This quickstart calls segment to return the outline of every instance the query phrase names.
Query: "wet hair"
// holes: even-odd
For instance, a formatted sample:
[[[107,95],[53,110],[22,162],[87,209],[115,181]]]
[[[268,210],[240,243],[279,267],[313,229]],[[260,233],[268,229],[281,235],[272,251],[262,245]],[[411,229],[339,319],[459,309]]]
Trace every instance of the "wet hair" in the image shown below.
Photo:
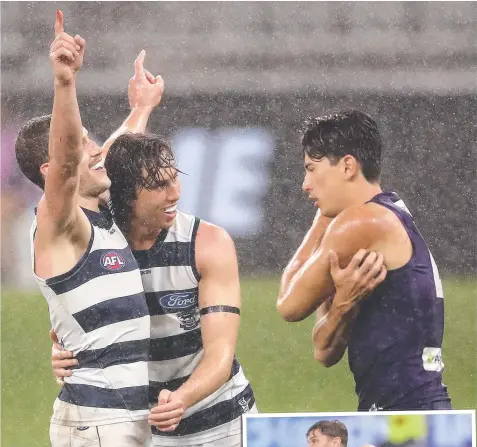
[[[49,135],[51,119],[51,114],[45,116],[37,117],[30,120],[23,125],[17,137],[15,144],[15,150],[17,162],[22,172],[28,179],[44,190],[45,183],[44,178],[40,170],[41,165],[48,162],[49,158],[48,150],[49,142]]]
[[[382,144],[380,135],[375,121],[365,113],[355,110],[346,110],[334,114],[316,118],[310,118],[305,121],[302,143],[303,149],[303,155],[308,155],[311,159],[318,160],[327,157],[331,164],[335,164],[346,155],[352,155],[358,162],[365,178],[370,182],[375,182],[379,180],[381,168],[381,154]]]
[[[123,232],[128,233],[132,212],[132,206],[137,197],[137,193],[142,189],[154,190],[161,187],[163,182],[175,176],[176,172],[180,172],[176,167],[176,161],[169,142],[161,136],[149,134],[127,133],[118,137],[111,146],[105,161],[105,168],[111,181],[110,192],[110,209],[117,224]]]
[[[348,432],[346,426],[341,422],[337,420],[333,420],[331,421],[320,421],[312,425],[308,430],[306,436],[307,438],[313,431],[318,430],[324,435],[331,437],[336,437],[340,438],[343,447],[346,447],[348,442]]]

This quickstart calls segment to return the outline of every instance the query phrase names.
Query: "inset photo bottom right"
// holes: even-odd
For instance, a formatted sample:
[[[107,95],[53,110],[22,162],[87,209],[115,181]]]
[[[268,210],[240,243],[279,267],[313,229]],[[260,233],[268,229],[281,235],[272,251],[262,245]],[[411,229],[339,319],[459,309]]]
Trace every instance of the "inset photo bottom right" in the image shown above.
[[[243,416],[243,447],[387,447],[477,447],[475,429],[475,410],[463,411],[403,412],[337,413],[252,414]]]

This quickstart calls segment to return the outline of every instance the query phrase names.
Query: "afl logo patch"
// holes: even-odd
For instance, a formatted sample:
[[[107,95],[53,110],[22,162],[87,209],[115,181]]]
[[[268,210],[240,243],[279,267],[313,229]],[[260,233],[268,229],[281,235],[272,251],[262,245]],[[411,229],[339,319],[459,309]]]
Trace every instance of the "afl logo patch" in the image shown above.
[[[119,253],[113,252],[108,252],[101,257],[101,263],[102,267],[108,270],[115,271],[122,269],[125,265],[125,262],[123,258]]]

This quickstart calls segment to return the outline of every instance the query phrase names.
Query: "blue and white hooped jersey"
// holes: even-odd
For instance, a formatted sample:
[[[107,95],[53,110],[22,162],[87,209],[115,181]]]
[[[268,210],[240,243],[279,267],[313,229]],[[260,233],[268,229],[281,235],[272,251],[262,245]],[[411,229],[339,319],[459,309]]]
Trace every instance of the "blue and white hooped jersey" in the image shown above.
[[[158,394],[163,389],[176,390],[188,379],[200,362],[203,352],[198,300],[198,286],[200,278],[195,265],[195,239],[200,219],[178,211],[174,224],[169,230],[161,232],[152,249],[133,252],[139,265],[151,317],[151,346],[149,367],[150,389],[150,407],[157,405]],[[160,432],[153,426],[153,445],[170,446],[184,446],[212,441],[241,432],[241,415],[251,409],[255,402],[251,387],[243,372],[239,363],[234,359],[228,381],[214,393],[187,409],[180,423],[174,432]]]
[[[79,363],[72,371],[72,376],[64,378],[65,384],[55,402],[52,422],[65,425],[97,425],[146,419],[149,412],[148,399],[148,358],[150,338],[150,318],[138,265],[123,235],[107,213],[83,209],[91,224],[92,231],[88,249],[78,263],[67,273],[45,280],[35,276],[42,292],[48,303],[51,323],[64,349],[72,351]],[[35,218],[31,231],[32,261],[34,257],[33,240],[37,226]]]

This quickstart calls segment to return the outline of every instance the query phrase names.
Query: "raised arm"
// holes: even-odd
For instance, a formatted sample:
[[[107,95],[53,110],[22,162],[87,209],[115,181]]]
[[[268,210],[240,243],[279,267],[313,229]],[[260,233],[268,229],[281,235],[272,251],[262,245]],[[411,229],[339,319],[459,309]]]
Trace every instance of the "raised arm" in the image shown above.
[[[48,225],[51,225],[54,233],[62,233],[73,223],[77,215],[78,207],[79,168],[83,155],[83,129],[76,94],[76,74],[83,62],[85,40],[78,35],[74,38],[63,31],[63,14],[58,9],[55,27],[55,39],[50,48],[50,60],[54,76],[54,101],[50,127],[49,150],[49,162],[45,180],[45,206],[40,202],[39,213],[44,212],[48,215]]]
[[[202,222],[199,228],[196,242],[197,264],[201,277],[199,284],[199,306],[201,310],[201,329],[204,353],[200,363],[187,381],[174,392],[163,390],[159,396],[159,405],[151,410],[150,422],[158,426],[161,430],[168,431],[175,429],[180,419],[168,419],[168,413],[174,408],[174,402],[181,401],[185,410],[218,390],[229,378],[235,351],[240,319],[239,313],[240,305],[240,289],[237,259],[233,241],[224,229]]]
[[[134,76],[129,80],[128,93],[129,103],[131,112],[122,124],[106,141],[103,146],[104,156],[105,158],[109,149],[115,140],[121,135],[128,132],[135,133],[144,133],[151,113],[154,108],[160,104],[164,90],[164,82],[161,76],[154,77],[149,71],[144,68],[144,61],[146,53],[143,49],[135,61],[134,66]]]
[[[316,310],[327,299],[335,293],[335,287],[330,272],[330,261],[329,256],[330,250],[334,250],[337,254],[341,265],[348,265],[354,255],[361,249],[369,249],[378,250],[373,246],[383,233],[383,223],[362,206],[345,210],[332,221],[327,230],[319,247],[293,277],[287,288],[277,302],[277,308],[282,317],[288,321],[301,321]]]

